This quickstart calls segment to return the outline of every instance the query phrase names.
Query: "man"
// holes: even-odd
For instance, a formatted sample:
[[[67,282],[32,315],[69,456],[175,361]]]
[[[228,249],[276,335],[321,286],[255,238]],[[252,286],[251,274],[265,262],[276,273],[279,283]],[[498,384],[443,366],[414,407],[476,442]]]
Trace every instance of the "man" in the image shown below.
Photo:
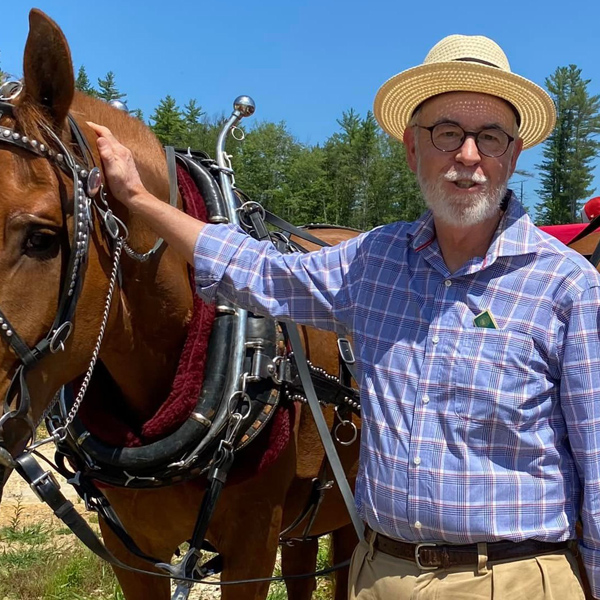
[[[375,114],[385,131],[405,142],[409,166],[417,174],[429,211],[416,223],[393,223],[336,246],[306,255],[281,255],[268,243],[259,243],[232,226],[200,224],[152,197],[144,190],[129,154],[106,129],[94,125],[109,184],[114,195],[145,220],[194,265],[198,294],[211,301],[217,291],[250,310],[329,329],[346,329],[352,334],[357,355],[363,412],[361,463],[355,502],[366,524],[367,539],[356,548],[351,569],[351,599],[566,599],[584,598],[571,546],[580,513],[585,537],[580,547],[595,595],[600,597],[600,533],[597,515],[600,505],[600,405],[595,398],[600,391],[600,276],[584,259],[537,229],[507,186],[521,150],[541,142],[555,126],[554,103],[540,87],[511,72],[505,55],[495,43],[484,37],[449,36],[437,44],[420,66],[401,73],[382,85],[375,102]]]

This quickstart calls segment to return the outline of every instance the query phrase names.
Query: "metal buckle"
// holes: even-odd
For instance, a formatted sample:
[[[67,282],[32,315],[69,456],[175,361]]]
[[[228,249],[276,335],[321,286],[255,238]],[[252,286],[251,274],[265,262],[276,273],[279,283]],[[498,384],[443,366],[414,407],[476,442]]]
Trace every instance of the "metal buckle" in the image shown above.
[[[415,556],[415,562],[418,568],[425,571],[431,571],[436,570],[440,568],[440,566],[424,566],[420,561],[420,549],[423,547],[435,547],[438,545],[435,543],[420,543],[415,546],[414,558]]]
[[[46,471],[39,477],[30,483],[30,487],[34,493],[40,501],[45,502],[45,500],[37,488],[49,481],[55,485],[57,489],[60,489],[60,485],[54,475],[51,471]]]

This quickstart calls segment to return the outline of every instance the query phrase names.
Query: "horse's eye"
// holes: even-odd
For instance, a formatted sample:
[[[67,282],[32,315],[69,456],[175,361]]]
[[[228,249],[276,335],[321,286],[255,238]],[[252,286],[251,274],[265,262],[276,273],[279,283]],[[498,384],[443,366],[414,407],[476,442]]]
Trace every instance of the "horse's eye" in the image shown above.
[[[55,253],[54,251],[58,249],[58,237],[55,232],[44,230],[32,230],[27,236],[24,242],[24,254],[33,258],[37,258],[41,259],[48,258]]]

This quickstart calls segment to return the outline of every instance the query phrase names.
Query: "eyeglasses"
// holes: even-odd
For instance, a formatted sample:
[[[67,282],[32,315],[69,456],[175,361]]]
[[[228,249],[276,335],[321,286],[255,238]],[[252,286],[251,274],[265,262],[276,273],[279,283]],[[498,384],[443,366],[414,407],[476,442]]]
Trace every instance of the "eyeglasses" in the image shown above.
[[[419,125],[415,125],[430,132],[432,144],[439,150],[445,152],[450,152],[458,150],[464,143],[467,136],[473,136],[476,145],[479,151],[485,156],[494,158],[502,156],[507,150],[510,144],[516,139],[501,129],[496,127],[484,129],[478,132],[472,132],[466,131],[460,126],[454,123],[444,122],[431,126],[427,127]]]

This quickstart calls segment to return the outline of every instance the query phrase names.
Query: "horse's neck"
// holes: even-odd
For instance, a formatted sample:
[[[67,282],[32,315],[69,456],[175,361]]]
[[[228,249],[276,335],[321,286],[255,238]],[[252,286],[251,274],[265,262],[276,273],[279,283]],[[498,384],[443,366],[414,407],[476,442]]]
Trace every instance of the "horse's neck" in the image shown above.
[[[134,414],[145,421],[168,396],[193,308],[192,293],[185,261],[165,244],[157,254],[144,263],[136,262],[124,253],[121,260],[122,286],[113,304],[118,304],[118,315],[113,322],[102,348],[101,359],[123,395],[123,400]],[[160,145],[141,124],[108,108],[105,104],[79,97],[78,108],[81,114],[93,119],[100,116],[99,121],[111,128],[120,140],[132,150],[143,181],[149,191],[161,199],[168,201],[169,188],[164,154]],[[134,250],[145,252],[154,245],[157,236],[139,220],[127,220],[129,243]],[[122,208],[116,204],[112,207],[120,218],[128,219]]]
[[[131,259],[123,258],[123,288],[120,293],[118,321],[102,351],[102,360],[113,379],[123,394],[123,400],[130,410],[143,421],[147,420],[168,396],[178,363],[192,311],[192,293],[187,274],[187,266],[171,251],[166,251],[154,269],[151,264],[126,268],[126,262],[130,263]]]

